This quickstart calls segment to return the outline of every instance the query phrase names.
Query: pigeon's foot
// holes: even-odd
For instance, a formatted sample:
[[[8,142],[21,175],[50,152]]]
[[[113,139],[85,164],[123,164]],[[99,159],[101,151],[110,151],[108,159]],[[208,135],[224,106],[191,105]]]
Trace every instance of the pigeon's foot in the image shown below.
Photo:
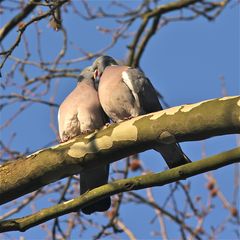
[[[130,117],[126,117],[125,116],[124,121],[129,120],[133,118],[133,116],[128,116]]]

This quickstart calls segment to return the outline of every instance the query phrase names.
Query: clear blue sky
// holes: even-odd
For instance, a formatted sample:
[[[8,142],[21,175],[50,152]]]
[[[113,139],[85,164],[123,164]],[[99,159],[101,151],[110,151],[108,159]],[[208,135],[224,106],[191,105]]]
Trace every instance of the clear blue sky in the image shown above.
[[[172,23],[160,30],[154,38],[150,41],[141,61],[141,67],[168,103],[172,106],[197,102],[207,99],[222,97],[222,91],[220,78],[224,77],[228,95],[238,95],[240,86],[239,57],[240,53],[239,44],[239,8],[231,3],[215,21],[209,22],[202,18],[193,21]],[[55,133],[49,128],[50,116],[50,110],[45,106],[37,104],[33,106],[22,115],[17,118],[13,125],[2,131],[1,138],[6,141],[10,140],[10,135],[17,131],[18,133],[11,145],[19,151],[25,151],[27,146],[31,146],[30,152],[41,148],[55,139]],[[106,27],[116,25],[108,19],[104,20],[89,22],[80,21],[75,15],[65,14],[63,23],[67,30],[70,38],[81,48],[95,51],[105,46],[111,39],[105,35],[96,31],[96,24]],[[154,215],[153,211],[142,205],[129,204],[122,207],[121,218],[139,239],[158,238],[151,235],[151,231],[160,229],[156,220],[152,226],[150,222]],[[186,153],[193,161],[201,158],[201,152],[203,143],[206,147],[206,152],[208,156],[236,147],[236,135],[212,138],[204,141],[182,143],[183,148]],[[47,27],[47,21],[43,20],[41,24],[44,34],[42,43],[45,59],[54,59],[61,46],[61,36]],[[231,199],[232,193],[228,185],[233,183],[233,165],[213,172],[217,178],[222,191]],[[144,165],[155,172],[163,170],[165,163],[159,161],[159,155],[153,151],[148,151],[141,154]],[[61,79],[55,102],[60,103],[75,86],[75,82],[71,79]],[[202,175],[191,178],[191,191],[194,195],[198,194],[205,200],[207,196],[204,186],[206,181]],[[23,235],[26,239],[40,239],[45,236],[38,226],[24,233],[11,232],[7,235],[12,238],[18,238]],[[118,59],[123,59],[126,55],[126,44],[130,41],[127,39],[106,53]],[[223,211],[216,212],[208,219],[208,223],[221,221],[224,210],[220,202],[217,200],[213,203]],[[168,186],[154,189],[154,195],[161,200],[161,196],[165,197],[169,190]],[[34,47],[36,43],[35,39],[34,28],[29,28],[25,34],[30,41],[29,45]],[[16,110],[17,106],[13,106],[1,112],[1,123],[6,119]],[[225,239],[233,239],[233,230],[228,228],[220,238]],[[13,55],[23,57],[23,44],[20,44]],[[65,58],[67,59],[79,57],[79,52],[71,50]],[[172,228],[169,222],[169,236],[173,238],[180,235],[174,235],[179,229]],[[34,68],[29,68],[29,75],[34,76],[42,73]],[[12,15],[2,15],[1,26],[10,19]],[[1,89],[1,94],[18,91],[12,87],[5,90]],[[3,72],[3,77],[11,66],[12,62],[8,61]],[[88,61],[83,63],[77,63],[75,67],[82,68],[90,63]],[[45,207],[44,201],[39,201],[38,209]],[[17,216],[22,216],[29,213],[27,208]],[[14,33],[7,38],[9,42],[14,41]],[[55,122],[57,126],[57,111],[55,111]],[[103,1],[97,1],[98,5],[107,3]],[[15,78],[23,81],[17,74]],[[127,236],[119,234],[121,239]],[[101,219],[100,214],[94,217]],[[72,237],[77,239],[77,234]],[[181,195],[177,200],[181,201]],[[35,58],[35,52],[32,57]]]

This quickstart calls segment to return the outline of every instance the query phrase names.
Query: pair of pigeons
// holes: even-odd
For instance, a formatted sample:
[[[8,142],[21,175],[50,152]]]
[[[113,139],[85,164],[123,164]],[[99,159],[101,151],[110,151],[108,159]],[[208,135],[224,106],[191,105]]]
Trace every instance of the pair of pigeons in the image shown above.
[[[145,76],[143,72],[138,69],[118,65],[116,61],[110,56],[101,56],[95,60],[92,66],[86,68],[81,72],[77,86],[66,98],[60,106],[58,114],[59,133],[61,141],[64,142],[84,133],[91,132],[104,126],[107,122],[106,114],[113,122],[118,122],[141,115],[162,110],[163,109],[159,101],[155,90],[149,79]],[[87,191],[107,183],[109,172],[109,165],[104,166],[100,166],[90,170],[86,170],[81,173],[80,180],[80,190],[81,194]],[[167,164],[171,168],[191,162],[183,152],[178,144],[174,143],[172,144],[160,145],[154,149],[161,153]],[[110,196],[99,201],[82,209],[83,213],[90,214],[99,211],[104,211],[108,210],[111,204]],[[99,80],[98,90],[96,90],[94,82]]]

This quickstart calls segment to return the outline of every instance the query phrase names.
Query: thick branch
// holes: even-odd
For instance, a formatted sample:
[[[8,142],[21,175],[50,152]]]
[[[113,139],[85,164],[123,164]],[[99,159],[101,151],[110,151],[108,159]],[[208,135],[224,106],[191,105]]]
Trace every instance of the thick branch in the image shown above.
[[[99,131],[85,136],[79,137],[62,144],[41,150],[26,157],[14,161],[10,161],[0,167],[0,203],[2,204],[17,198],[48,184],[68,176],[79,173],[85,168],[92,168],[99,165],[113,162],[137,152],[143,151],[153,148],[158,144],[165,144],[175,141],[179,142],[205,139],[214,136],[236,133],[240,133],[240,96],[209,100],[194,104],[175,107],[165,110],[141,116],[118,124],[114,124]]]
[[[125,179],[118,180],[94,189],[76,198],[49,208],[46,208],[32,215],[24,217],[0,222],[0,232],[11,231],[24,231],[32,227],[65,214],[78,210],[102,198],[122,192],[124,192],[157,186],[161,186],[196,175],[201,173],[219,168],[230,164],[240,162],[240,147],[232,150],[207,158],[156,174],[151,173],[141,176]]]

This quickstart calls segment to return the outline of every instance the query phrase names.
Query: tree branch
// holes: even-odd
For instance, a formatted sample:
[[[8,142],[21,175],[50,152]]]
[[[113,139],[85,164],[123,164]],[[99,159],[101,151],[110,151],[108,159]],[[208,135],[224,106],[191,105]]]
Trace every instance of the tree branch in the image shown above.
[[[178,0],[176,1],[162,5],[150,11],[145,12],[141,14],[142,22],[136,34],[135,35],[131,45],[129,46],[130,52],[128,58],[128,64],[135,67],[138,67],[140,59],[141,56],[146,46],[152,35],[154,35],[157,29],[157,26],[160,18],[162,14],[163,14],[177,10],[187,7],[190,5],[197,3],[195,2],[200,2],[200,0]],[[148,23],[151,18],[154,18],[153,24],[151,28],[146,35],[138,48],[138,52],[136,55],[135,53],[137,49],[138,44],[136,44],[140,41],[141,37],[144,33],[145,28],[147,27]],[[137,55],[137,57],[134,56]]]
[[[0,42],[4,39],[11,30],[15,27],[25,18],[32,12],[37,5],[36,3],[41,2],[41,0],[32,0],[34,1],[30,1],[29,4],[26,5],[20,13],[15,16],[5,25],[0,29]]]
[[[136,55],[131,65],[134,67],[139,67],[139,62],[144,51],[148,43],[151,38],[156,32],[158,28],[158,24],[160,19],[160,15],[156,15],[154,19],[151,27],[143,38],[141,42],[137,48],[137,53],[134,55]]]
[[[160,14],[164,14],[168,12],[170,12],[181,9],[190,5],[194,4],[198,2],[203,2],[200,0],[177,0],[179,1],[171,2],[169,3],[164,5],[160,5],[160,6],[154,9],[154,10],[147,13],[144,13],[142,17],[145,17],[150,18]]]
[[[0,65],[0,78],[1,76],[1,70],[3,67],[5,63],[8,58],[19,44],[21,40],[22,36],[24,32],[27,28],[30,25],[34,22],[38,21],[47,17],[51,15],[54,11],[55,10],[60,7],[65,3],[69,1],[70,0],[61,0],[53,7],[48,11],[44,13],[33,18],[26,23],[18,29],[18,35],[13,45],[6,51],[0,52],[0,55],[4,55],[3,60]],[[1,30],[0,33],[1,35]]]
[[[67,142],[49,148],[43,149],[28,156],[14,161],[10,161],[0,167],[0,204],[6,203],[23,195],[33,191],[48,184],[74,174],[80,173],[84,168],[93,168],[101,164],[111,163],[132,154],[154,148],[158,144],[167,144],[175,142],[192,141],[204,139],[215,136],[240,132],[240,96],[236,96],[210,100],[193,104],[175,107],[161,111],[137,117],[127,121],[112,125],[94,133],[78,137]]]
[[[161,186],[177,181],[186,179],[186,178],[197,175],[204,172],[214,170],[227,165],[239,162],[240,160],[240,147],[235,149],[212,156],[198,161],[187,164],[159,173],[154,174],[152,173],[127,179],[118,180],[94,189],[76,198],[49,208],[46,208],[34,214],[23,217],[0,222],[0,232],[13,231],[23,231],[47,221],[71,212],[76,211],[103,198],[122,192],[126,192],[150,187]]]

